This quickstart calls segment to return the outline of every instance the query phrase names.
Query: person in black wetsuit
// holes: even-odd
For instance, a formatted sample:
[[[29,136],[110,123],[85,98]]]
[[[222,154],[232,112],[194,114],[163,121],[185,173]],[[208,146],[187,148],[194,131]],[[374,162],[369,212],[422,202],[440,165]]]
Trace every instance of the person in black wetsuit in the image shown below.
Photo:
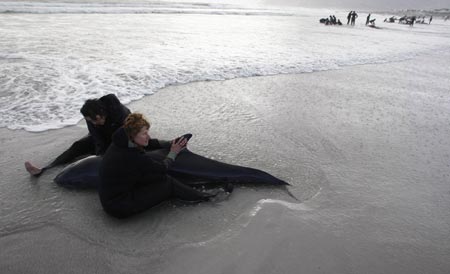
[[[355,21],[358,16],[356,12],[354,11],[353,10],[351,17],[351,25],[354,26],[355,25]]]
[[[123,127],[114,132],[112,143],[104,155],[101,163],[99,172],[100,178],[99,195],[102,206],[105,212],[117,218],[125,218],[146,210],[172,197],[187,201],[197,202],[206,201],[213,197],[213,194],[198,191],[178,181],[166,173],[174,162],[179,152],[186,147],[188,141],[184,138],[175,139],[171,142],[151,139],[148,133],[150,126],[149,122],[140,113],[132,113],[127,117]],[[167,156],[162,160],[157,160],[145,152],[154,149],[166,148],[170,145],[170,150]]]
[[[369,13],[366,19],[366,21],[365,25],[367,26],[370,22],[370,20],[371,14]]]
[[[42,168],[40,168],[27,161],[25,165],[26,170],[33,176],[39,176],[46,170],[55,166],[72,162],[81,156],[88,155],[103,155],[111,142],[111,137],[114,132],[123,125],[123,123],[130,111],[127,107],[120,103],[119,99],[114,94],[110,94],[97,99],[91,99],[86,101],[80,110],[86,121],[89,133],[88,135],[72,144],[69,148],[48,165]]]

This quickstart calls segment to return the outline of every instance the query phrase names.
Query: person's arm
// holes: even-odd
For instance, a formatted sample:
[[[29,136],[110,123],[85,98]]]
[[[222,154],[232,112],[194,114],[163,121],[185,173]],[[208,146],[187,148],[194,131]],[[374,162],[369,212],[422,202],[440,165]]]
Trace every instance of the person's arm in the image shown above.
[[[143,180],[141,181],[146,184],[150,184],[164,179],[175,160],[176,156],[172,151],[161,161],[155,160],[147,155],[143,154],[143,158],[140,162],[140,166],[139,169],[141,172]]]
[[[172,143],[170,142],[172,141],[164,140],[157,140],[159,144],[159,145],[161,148],[165,148],[170,149]]]
[[[109,94],[100,98],[101,102],[102,102],[106,109],[106,123],[103,127],[105,129],[100,129],[91,124],[89,128],[89,122],[88,127],[91,134],[94,138],[95,145],[96,149],[96,154],[101,155],[105,153],[110,143],[111,136],[104,136],[107,135],[111,135],[121,127],[122,127],[126,118],[130,114],[130,110],[126,106],[122,105],[117,97],[113,94]]]
[[[101,135],[98,131],[98,129],[91,123],[87,121],[86,121],[89,133],[91,135],[94,142],[95,148],[95,154],[98,155],[103,155],[105,152],[107,148],[105,141]]]
[[[146,147],[143,148],[147,151],[148,151],[156,149],[160,149],[164,148],[168,149],[171,147],[171,143],[170,141],[155,139],[151,139]]]
[[[186,142],[187,143],[190,139],[192,136],[192,134],[188,133],[170,141],[154,139],[151,140],[148,146],[149,149],[145,149],[147,150],[154,149],[166,148],[166,149],[171,147],[171,146],[174,141],[176,142],[182,138],[185,138]]]
[[[158,161],[151,158],[152,157],[145,156],[145,161],[143,161],[143,168],[144,176],[151,176],[155,174],[166,174],[174,162],[176,157],[176,153],[174,156],[164,158],[162,161]]]
[[[157,174],[166,174],[174,162],[179,152],[186,147],[188,141],[184,138],[180,138],[179,140],[172,142],[170,150],[165,159],[161,161],[154,161],[151,157],[144,155],[145,161],[143,161],[143,166],[141,166],[144,173],[144,177],[153,178]]]

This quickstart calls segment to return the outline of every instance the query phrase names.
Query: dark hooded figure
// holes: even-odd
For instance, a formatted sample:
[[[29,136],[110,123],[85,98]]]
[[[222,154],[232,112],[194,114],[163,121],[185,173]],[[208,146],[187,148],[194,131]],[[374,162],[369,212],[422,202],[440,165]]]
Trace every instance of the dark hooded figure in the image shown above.
[[[122,126],[126,118],[130,113],[129,109],[120,103],[117,97],[113,94],[104,96],[97,100],[87,100],[80,111],[84,117],[90,134],[94,142],[96,155],[102,155],[105,153],[111,142],[112,136],[115,131]]]
[[[150,138],[148,131],[151,125],[141,114],[133,113],[128,116],[123,127],[114,133],[112,143],[106,152],[101,163],[99,174],[101,180],[99,190],[99,197],[104,210],[109,214],[118,218],[125,218],[146,210],[170,198],[176,198],[187,201],[196,202],[209,200],[214,195],[198,191],[178,181],[167,174],[168,170],[174,162],[179,152],[186,147],[188,141],[184,138],[176,139],[171,143]],[[154,159],[147,151],[166,147],[170,145],[170,153],[162,160]]]
[[[68,149],[56,158],[53,162],[42,168],[37,167],[29,162],[25,162],[25,167],[30,174],[34,176],[40,176],[45,170],[55,166],[72,162],[82,156],[89,155],[103,155],[111,142],[111,137],[114,132],[123,125],[124,120],[130,112],[128,108],[124,106],[114,94],[109,94],[97,99],[90,99],[86,101],[80,110],[86,121],[89,133],[89,134],[71,145]]]
[[[413,26],[416,20],[416,16],[412,16],[410,20],[410,26]]]
[[[347,16],[347,21],[348,19],[347,24],[348,25],[349,25],[351,20],[352,12],[353,11],[350,11]]]
[[[366,21],[365,25],[367,26],[369,24],[370,20],[371,14],[369,13],[366,19]]]
[[[355,21],[358,16],[356,12],[354,11],[353,10],[351,17],[351,25],[355,25]]]

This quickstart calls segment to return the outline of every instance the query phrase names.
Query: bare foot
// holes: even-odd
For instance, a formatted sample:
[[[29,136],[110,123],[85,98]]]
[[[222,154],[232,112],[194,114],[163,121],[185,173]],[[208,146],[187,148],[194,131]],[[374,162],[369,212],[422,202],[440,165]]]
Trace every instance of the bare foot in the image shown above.
[[[26,169],[30,174],[31,175],[35,176],[40,174],[42,171],[43,170],[35,166],[29,162],[27,162],[29,161],[25,162],[25,167]]]

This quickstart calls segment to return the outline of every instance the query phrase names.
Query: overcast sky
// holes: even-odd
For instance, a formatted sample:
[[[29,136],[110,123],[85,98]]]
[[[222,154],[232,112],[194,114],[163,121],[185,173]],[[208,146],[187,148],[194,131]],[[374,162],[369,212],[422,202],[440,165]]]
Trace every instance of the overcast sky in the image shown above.
[[[450,0],[260,0],[260,3],[265,3],[279,5],[287,5],[307,7],[341,8],[356,9],[388,10],[397,9],[427,9],[446,8],[450,9]]]

